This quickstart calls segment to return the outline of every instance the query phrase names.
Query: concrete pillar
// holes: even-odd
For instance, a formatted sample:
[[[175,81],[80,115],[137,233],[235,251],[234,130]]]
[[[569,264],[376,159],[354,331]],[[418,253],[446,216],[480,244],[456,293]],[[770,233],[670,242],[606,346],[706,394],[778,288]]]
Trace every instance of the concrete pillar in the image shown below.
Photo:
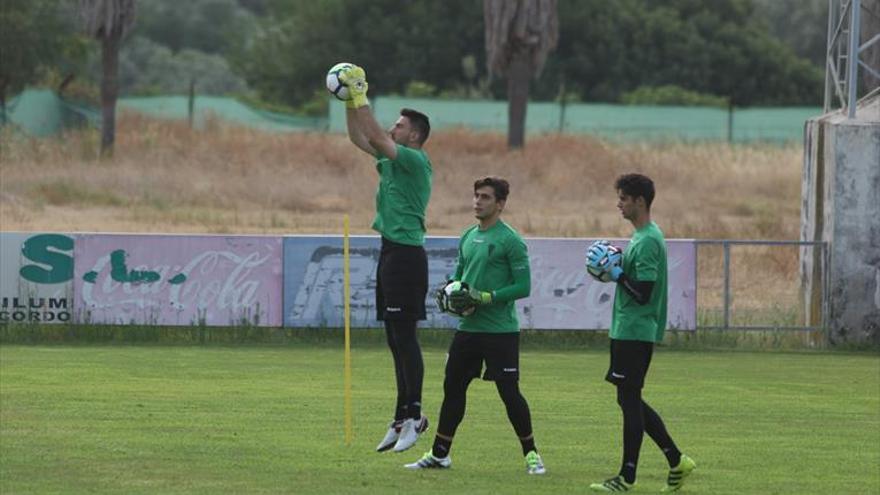
[[[802,188],[801,240],[826,242],[828,250],[824,258],[820,250],[802,249],[800,269],[808,324],[825,326],[829,343],[834,345],[845,344],[880,346],[880,96],[859,106],[855,119],[847,119],[845,114],[834,112],[808,121],[805,128],[804,161]]]

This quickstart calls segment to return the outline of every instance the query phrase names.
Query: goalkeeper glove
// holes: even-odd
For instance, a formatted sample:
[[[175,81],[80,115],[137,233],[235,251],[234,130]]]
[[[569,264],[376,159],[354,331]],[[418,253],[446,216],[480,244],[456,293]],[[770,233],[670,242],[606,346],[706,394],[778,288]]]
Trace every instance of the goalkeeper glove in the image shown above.
[[[454,290],[448,294],[448,304],[450,313],[460,316],[467,316],[473,313],[475,309],[475,305],[468,295],[469,291],[466,287],[461,289]]]
[[[601,280],[602,276],[596,276],[602,273],[607,273],[611,280],[617,282],[623,272],[620,266],[622,259],[622,254],[620,250],[603,240],[594,242],[588,250],[586,264],[588,271]]]
[[[619,266],[617,265],[613,265],[610,270],[606,270],[609,274],[612,281],[617,282],[620,278],[623,273],[623,269]]]
[[[468,295],[475,305],[484,305],[492,303],[494,298],[494,293],[492,292],[480,291],[476,289],[472,288],[468,291]]]
[[[493,300],[493,293],[490,292],[480,291],[474,288],[469,288],[471,289],[453,292],[450,296],[450,300],[456,305],[465,306],[476,306],[490,304]]]
[[[348,87],[351,98],[346,101],[346,107],[356,109],[368,105],[367,94],[368,86],[364,69],[358,66],[354,66],[339,73],[339,80],[344,83]]]

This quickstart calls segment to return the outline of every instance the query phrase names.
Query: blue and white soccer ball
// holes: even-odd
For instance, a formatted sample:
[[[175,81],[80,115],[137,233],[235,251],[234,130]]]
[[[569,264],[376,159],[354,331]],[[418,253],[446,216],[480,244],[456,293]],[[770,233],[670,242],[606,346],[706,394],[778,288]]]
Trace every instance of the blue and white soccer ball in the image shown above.
[[[343,101],[347,101],[351,99],[351,95],[348,86],[343,83],[339,78],[339,74],[343,71],[351,68],[355,65],[345,62],[335,64],[327,73],[326,78],[326,86],[328,91],[336,98]]]

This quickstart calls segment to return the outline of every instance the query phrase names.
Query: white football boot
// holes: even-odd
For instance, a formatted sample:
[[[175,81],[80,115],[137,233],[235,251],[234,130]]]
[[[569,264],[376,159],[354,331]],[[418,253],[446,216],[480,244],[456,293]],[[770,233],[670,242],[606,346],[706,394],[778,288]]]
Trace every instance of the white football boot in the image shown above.
[[[452,459],[448,456],[444,458],[438,458],[433,455],[431,451],[428,451],[416,462],[404,465],[405,468],[412,469],[443,469],[451,467]]]
[[[394,452],[402,452],[408,449],[414,445],[422,433],[428,429],[428,419],[423,414],[419,420],[408,418],[404,420],[400,430],[399,438],[393,448]]]
[[[377,445],[376,450],[378,452],[383,452],[388,450],[395,446],[400,436],[401,430],[404,420],[394,420],[389,424],[389,428],[381,442]]]

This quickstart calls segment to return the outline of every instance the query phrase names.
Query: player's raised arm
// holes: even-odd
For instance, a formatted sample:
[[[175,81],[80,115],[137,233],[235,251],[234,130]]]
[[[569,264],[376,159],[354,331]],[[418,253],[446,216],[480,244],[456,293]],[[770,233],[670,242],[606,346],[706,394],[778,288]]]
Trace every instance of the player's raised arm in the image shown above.
[[[350,141],[357,147],[372,156],[377,157],[377,150],[372,146],[360,127],[359,120],[356,114],[356,109],[352,108],[348,106],[350,102],[346,102],[346,118],[347,130]]]
[[[326,88],[334,97],[346,103],[346,121],[347,131],[350,141],[357,147],[363,151],[375,157],[377,153],[376,149],[372,147],[360,127],[355,111],[356,108],[352,100],[352,94],[347,79],[349,71],[357,67],[353,64],[346,62],[342,62],[334,65],[328,72],[326,78]],[[367,85],[364,79],[363,84]],[[360,69],[361,73],[364,71]]]
[[[377,122],[369,105],[367,97],[368,86],[364,69],[354,65],[352,68],[340,73],[340,80],[347,85],[352,98],[346,102],[349,136],[353,143],[365,151],[370,152],[375,156],[383,156],[393,160],[397,159],[397,145],[387,132]],[[353,134],[352,129],[358,131]]]

